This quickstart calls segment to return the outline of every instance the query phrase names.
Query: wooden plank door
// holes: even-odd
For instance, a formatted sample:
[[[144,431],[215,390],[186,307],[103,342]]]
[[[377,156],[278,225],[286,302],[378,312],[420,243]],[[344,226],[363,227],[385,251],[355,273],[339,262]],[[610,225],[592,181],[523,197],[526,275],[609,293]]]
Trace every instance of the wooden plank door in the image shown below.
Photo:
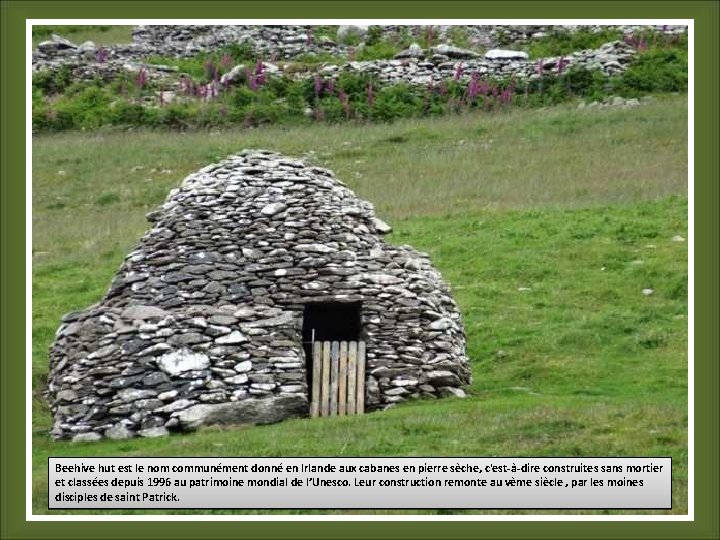
[[[312,364],[313,378],[311,393],[311,417],[364,414],[365,388],[365,345],[364,341],[354,342],[323,341],[313,343],[313,360]]]

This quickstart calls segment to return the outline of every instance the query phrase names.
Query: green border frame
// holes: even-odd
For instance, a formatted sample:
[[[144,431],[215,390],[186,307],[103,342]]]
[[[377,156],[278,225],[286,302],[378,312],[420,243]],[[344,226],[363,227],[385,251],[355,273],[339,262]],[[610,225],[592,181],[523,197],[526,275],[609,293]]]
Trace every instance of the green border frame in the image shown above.
[[[0,415],[2,434],[0,452],[0,538],[102,538],[106,537],[205,538],[245,537],[352,538],[391,536],[395,538],[453,538],[498,537],[574,538],[579,537],[720,538],[718,449],[720,418],[718,356],[718,269],[719,223],[718,219],[719,137],[718,87],[720,2],[716,0],[683,1],[526,1],[422,0],[377,2],[373,0],[329,1],[190,1],[184,0],[135,2],[131,0],[101,2],[0,0],[2,59],[0,194],[0,301]],[[285,18],[430,18],[484,19],[491,18],[615,18],[694,19],[695,23],[695,342],[695,522],[648,521],[632,522],[289,522],[25,522],[25,390],[26,384],[25,318],[25,100],[25,19],[32,18],[237,18],[272,18],[280,14]]]

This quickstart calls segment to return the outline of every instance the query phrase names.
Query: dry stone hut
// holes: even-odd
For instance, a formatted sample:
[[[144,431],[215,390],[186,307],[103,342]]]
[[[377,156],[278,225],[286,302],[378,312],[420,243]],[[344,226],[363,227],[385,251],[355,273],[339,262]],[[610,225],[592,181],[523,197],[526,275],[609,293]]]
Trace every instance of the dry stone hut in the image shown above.
[[[382,240],[390,227],[374,216],[373,205],[360,199],[329,171],[267,151],[245,151],[189,175],[158,210],[147,216],[154,225],[126,258],[104,299],[86,310],[65,315],[51,350],[48,396],[55,419],[52,436],[77,440],[162,435],[173,429],[191,429],[204,424],[272,423],[291,416],[308,416],[319,379],[327,374],[315,370],[313,343],[332,341],[364,345],[365,358],[355,357],[361,379],[357,381],[358,403],[366,410],[380,409],[412,397],[464,396],[461,386],[471,381],[460,314],[437,270],[432,267],[427,256],[407,246],[395,247]]]

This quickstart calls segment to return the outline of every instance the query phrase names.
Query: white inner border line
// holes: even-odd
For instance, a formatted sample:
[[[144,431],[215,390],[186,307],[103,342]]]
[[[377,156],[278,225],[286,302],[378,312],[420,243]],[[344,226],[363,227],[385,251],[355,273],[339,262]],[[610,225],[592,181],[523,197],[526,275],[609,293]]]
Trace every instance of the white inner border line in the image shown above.
[[[564,19],[553,18],[549,19],[299,19],[26,19],[26,264],[26,508],[26,520],[31,521],[570,521],[694,521],[694,259],[694,19]],[[688,27],[688,266],[688,515],[649,514],[596,515],[558,514],[520,515],[307,515],[272,514],[264,515],[165,515],[82,515],[32,514],[32,187],[32,25],[86,25],[90,24],[111,25],[179,25],[192,24],[215,25],[320,25],[365,24],[426,25],[430,23],[434,25],[654,25],[683,25]]]

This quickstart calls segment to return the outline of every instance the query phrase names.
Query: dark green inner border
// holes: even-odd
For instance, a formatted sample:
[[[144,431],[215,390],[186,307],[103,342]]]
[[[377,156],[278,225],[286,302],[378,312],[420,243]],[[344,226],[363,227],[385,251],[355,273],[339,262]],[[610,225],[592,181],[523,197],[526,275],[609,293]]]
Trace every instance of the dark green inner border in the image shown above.
[[[720,5],[716,0],[692,1],[507,1],[501,2],[461,1],[268,1],[112,1],[108,2],[0,0],[2,55],[1,133],[0,236],[1,267],[0,280],[0,374],[3,388],[0,393],[2,442],[1,452],[0,529],[1,538],[89,538],[118,537],[193,538],[250,537],[347,538],[374,537],[415,538],[528,537],[547,538],[603,537],[686,538],[720,538],[718,483],[719,378],[718,373],[718,229],[718,65]],[[25,18],[105,18],[277,18],[373,18],[479,19],[511,17],[540,18],[614,18],[694,19],[695,23],[695,407],[695,522],[686,522],[226,522],[25,522],[25,416],[26,354],[24,341],[26,313],[25,295]]]

